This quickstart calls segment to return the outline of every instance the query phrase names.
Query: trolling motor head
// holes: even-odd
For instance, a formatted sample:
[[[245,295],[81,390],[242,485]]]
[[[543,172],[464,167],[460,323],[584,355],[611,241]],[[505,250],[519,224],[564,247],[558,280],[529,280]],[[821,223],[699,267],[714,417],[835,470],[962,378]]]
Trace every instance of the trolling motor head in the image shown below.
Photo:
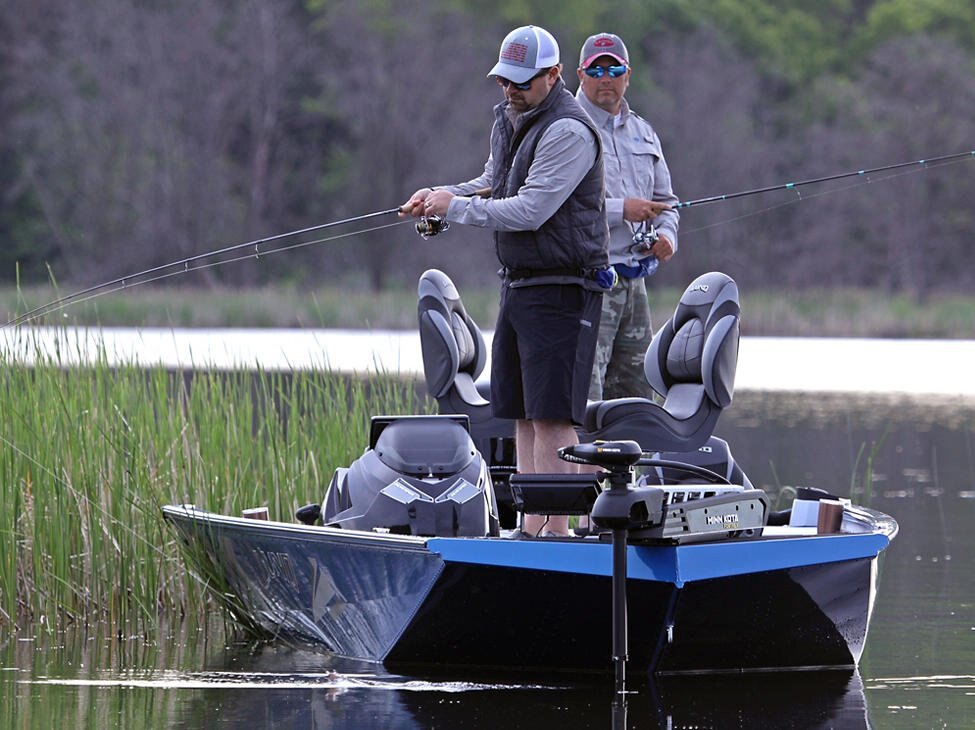
[[[637,442],[628,440],[614,441],[599,441],[576,444],[560,448],[557,453],[561,459],[570,462],[600,466],[611,472],[629,472],[630,467],[636,463],[643,455],[642,449]]]

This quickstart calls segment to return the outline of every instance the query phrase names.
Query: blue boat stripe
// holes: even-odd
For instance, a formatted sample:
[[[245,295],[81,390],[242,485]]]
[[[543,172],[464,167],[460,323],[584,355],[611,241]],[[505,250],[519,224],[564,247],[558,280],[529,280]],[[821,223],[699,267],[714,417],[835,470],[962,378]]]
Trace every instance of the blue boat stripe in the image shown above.
[[[679,587],[689,582],[832,562],[875,557],[890,544],[887,536],[872,534],[809,536],[760,540],[741,540],[683,545],[629,546],[627,551],[628,575],[630,579],[673,583]],[[607,576],[612,574],[611,544],[607,542],[583,541],[481,539],[461,538],[430,538],[427,543],[428,549],[440,555],[444,561],[537,570]]]
[[[455,562],[592,575],[612,576],[611,544],[594,541],[527,540],[451,538],[431,538],[427,544],[428,549],[439,554],[447,562]],[[629,546],[627,556],[629,577],[633,579],[674,582],[676,575],[675,570],[674,547],[662,546],[651,549]]]
[[[681,583],[766,571],[857,559],[876,557],[889,543],[887,536],[872,534],[850,535],[816,536],[751,541],[745,540],[680,546],[678,554],[677,576]]]

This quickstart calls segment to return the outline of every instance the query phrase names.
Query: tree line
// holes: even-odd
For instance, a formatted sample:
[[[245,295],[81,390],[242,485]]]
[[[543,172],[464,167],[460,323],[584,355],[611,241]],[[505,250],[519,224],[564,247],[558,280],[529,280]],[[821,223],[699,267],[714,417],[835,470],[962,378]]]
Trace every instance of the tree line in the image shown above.
[[[421,185],[462,181],[478,175],[486,158],[491,109],[501,94],[486,74],[508,29],[529,22],[545,26],[560,40],[567,84],[574,92],[579,46],[594,31],[618,32],[629,45],[633,70],[629,104],[654,125],[663,143],[679,197],[688,200],[975,149],[975,7],[967,0],[825,0],[813,4],[779,0],[620,0],[608,6],[575,0],[538,0],[487,7],[453,0],[432,0],[417,7],[382,0],[90,0],[14,0],[0,10],[0,280],[89,285],[236,243],[393,208]],[[966,256],[975,230],[975,159],[718,202],[682,212],[679,254],[656,276],[678,286],[705,270],[721,268],[747,287],[869,287],[924,296],[947,290],[971,290],[975,273]],[[200,268],[178,280],[199,285],[245,287],[272,282],[301,287],[331,282],[377,289],[414,282],[423,269],[438,265],[463,284],[488,284],[496,268],[490,233],[459,226],[424,242],[408,222],[390,214],[305,237],[315,245],[224,266]]]

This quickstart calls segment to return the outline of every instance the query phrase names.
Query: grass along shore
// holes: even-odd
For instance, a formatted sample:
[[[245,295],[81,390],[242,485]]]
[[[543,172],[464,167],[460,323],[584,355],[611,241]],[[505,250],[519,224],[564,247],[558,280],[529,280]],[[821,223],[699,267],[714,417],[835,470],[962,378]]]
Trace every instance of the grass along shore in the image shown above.
[[[212,599],[188,574],[173,534],[161,517],[161,504],[192,503],[206,509],[238,515],[246,507],[267,506],[273,518],[291,520],[297,506],[322,500],[334,468],[358,457],[367,441],[369,417],[376,413],[417,413],[433,409],[416,395],[413,384],[377,376],[366,383],[324,371],[290,375],[247,372],[185,374],[131,367],[64,368],[50,359],[29,369],[0,361],[3,375],[0,395],[0,504],[0,638],[30,627],[52,630],[104,621],[126,635],[150,631],[161,618],[203,614],[213,606]]]
[[[164,327],[284,327],[374,329],[414,329],[416,325],[416,294],[414,288],[389,290],[378,294],[361,289],[327,288],[308,291],[280,288],[238,290],[163,288],[146,286],[71,305],[34,323],[39,324]],[[825,289],[794,291],[750,291],[742,296],[744,336],[790,336],[970,339],[975,337],[975,296],[938,295],[921,302],[909,296],[859,289]],[[71,293],[46,287],[16,288],[0,288],[0,302],[6,323],[19,314]],[[465,308],[483,328],[492,327],[497,313],[497,290],[490,288],[461,290]],[[650,289],[655,326],[673,311],[682,289]]]

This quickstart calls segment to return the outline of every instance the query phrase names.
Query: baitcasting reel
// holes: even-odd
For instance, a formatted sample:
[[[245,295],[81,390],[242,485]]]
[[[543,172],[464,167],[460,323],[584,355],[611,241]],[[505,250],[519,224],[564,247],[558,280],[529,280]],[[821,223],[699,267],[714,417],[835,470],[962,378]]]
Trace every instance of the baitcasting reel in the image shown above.
[[[421,216],[415,225],[416,232],[425,240],[437,235],[449,229],[449,223],[442,217],[438,215],[432,215],[430,216]]]

